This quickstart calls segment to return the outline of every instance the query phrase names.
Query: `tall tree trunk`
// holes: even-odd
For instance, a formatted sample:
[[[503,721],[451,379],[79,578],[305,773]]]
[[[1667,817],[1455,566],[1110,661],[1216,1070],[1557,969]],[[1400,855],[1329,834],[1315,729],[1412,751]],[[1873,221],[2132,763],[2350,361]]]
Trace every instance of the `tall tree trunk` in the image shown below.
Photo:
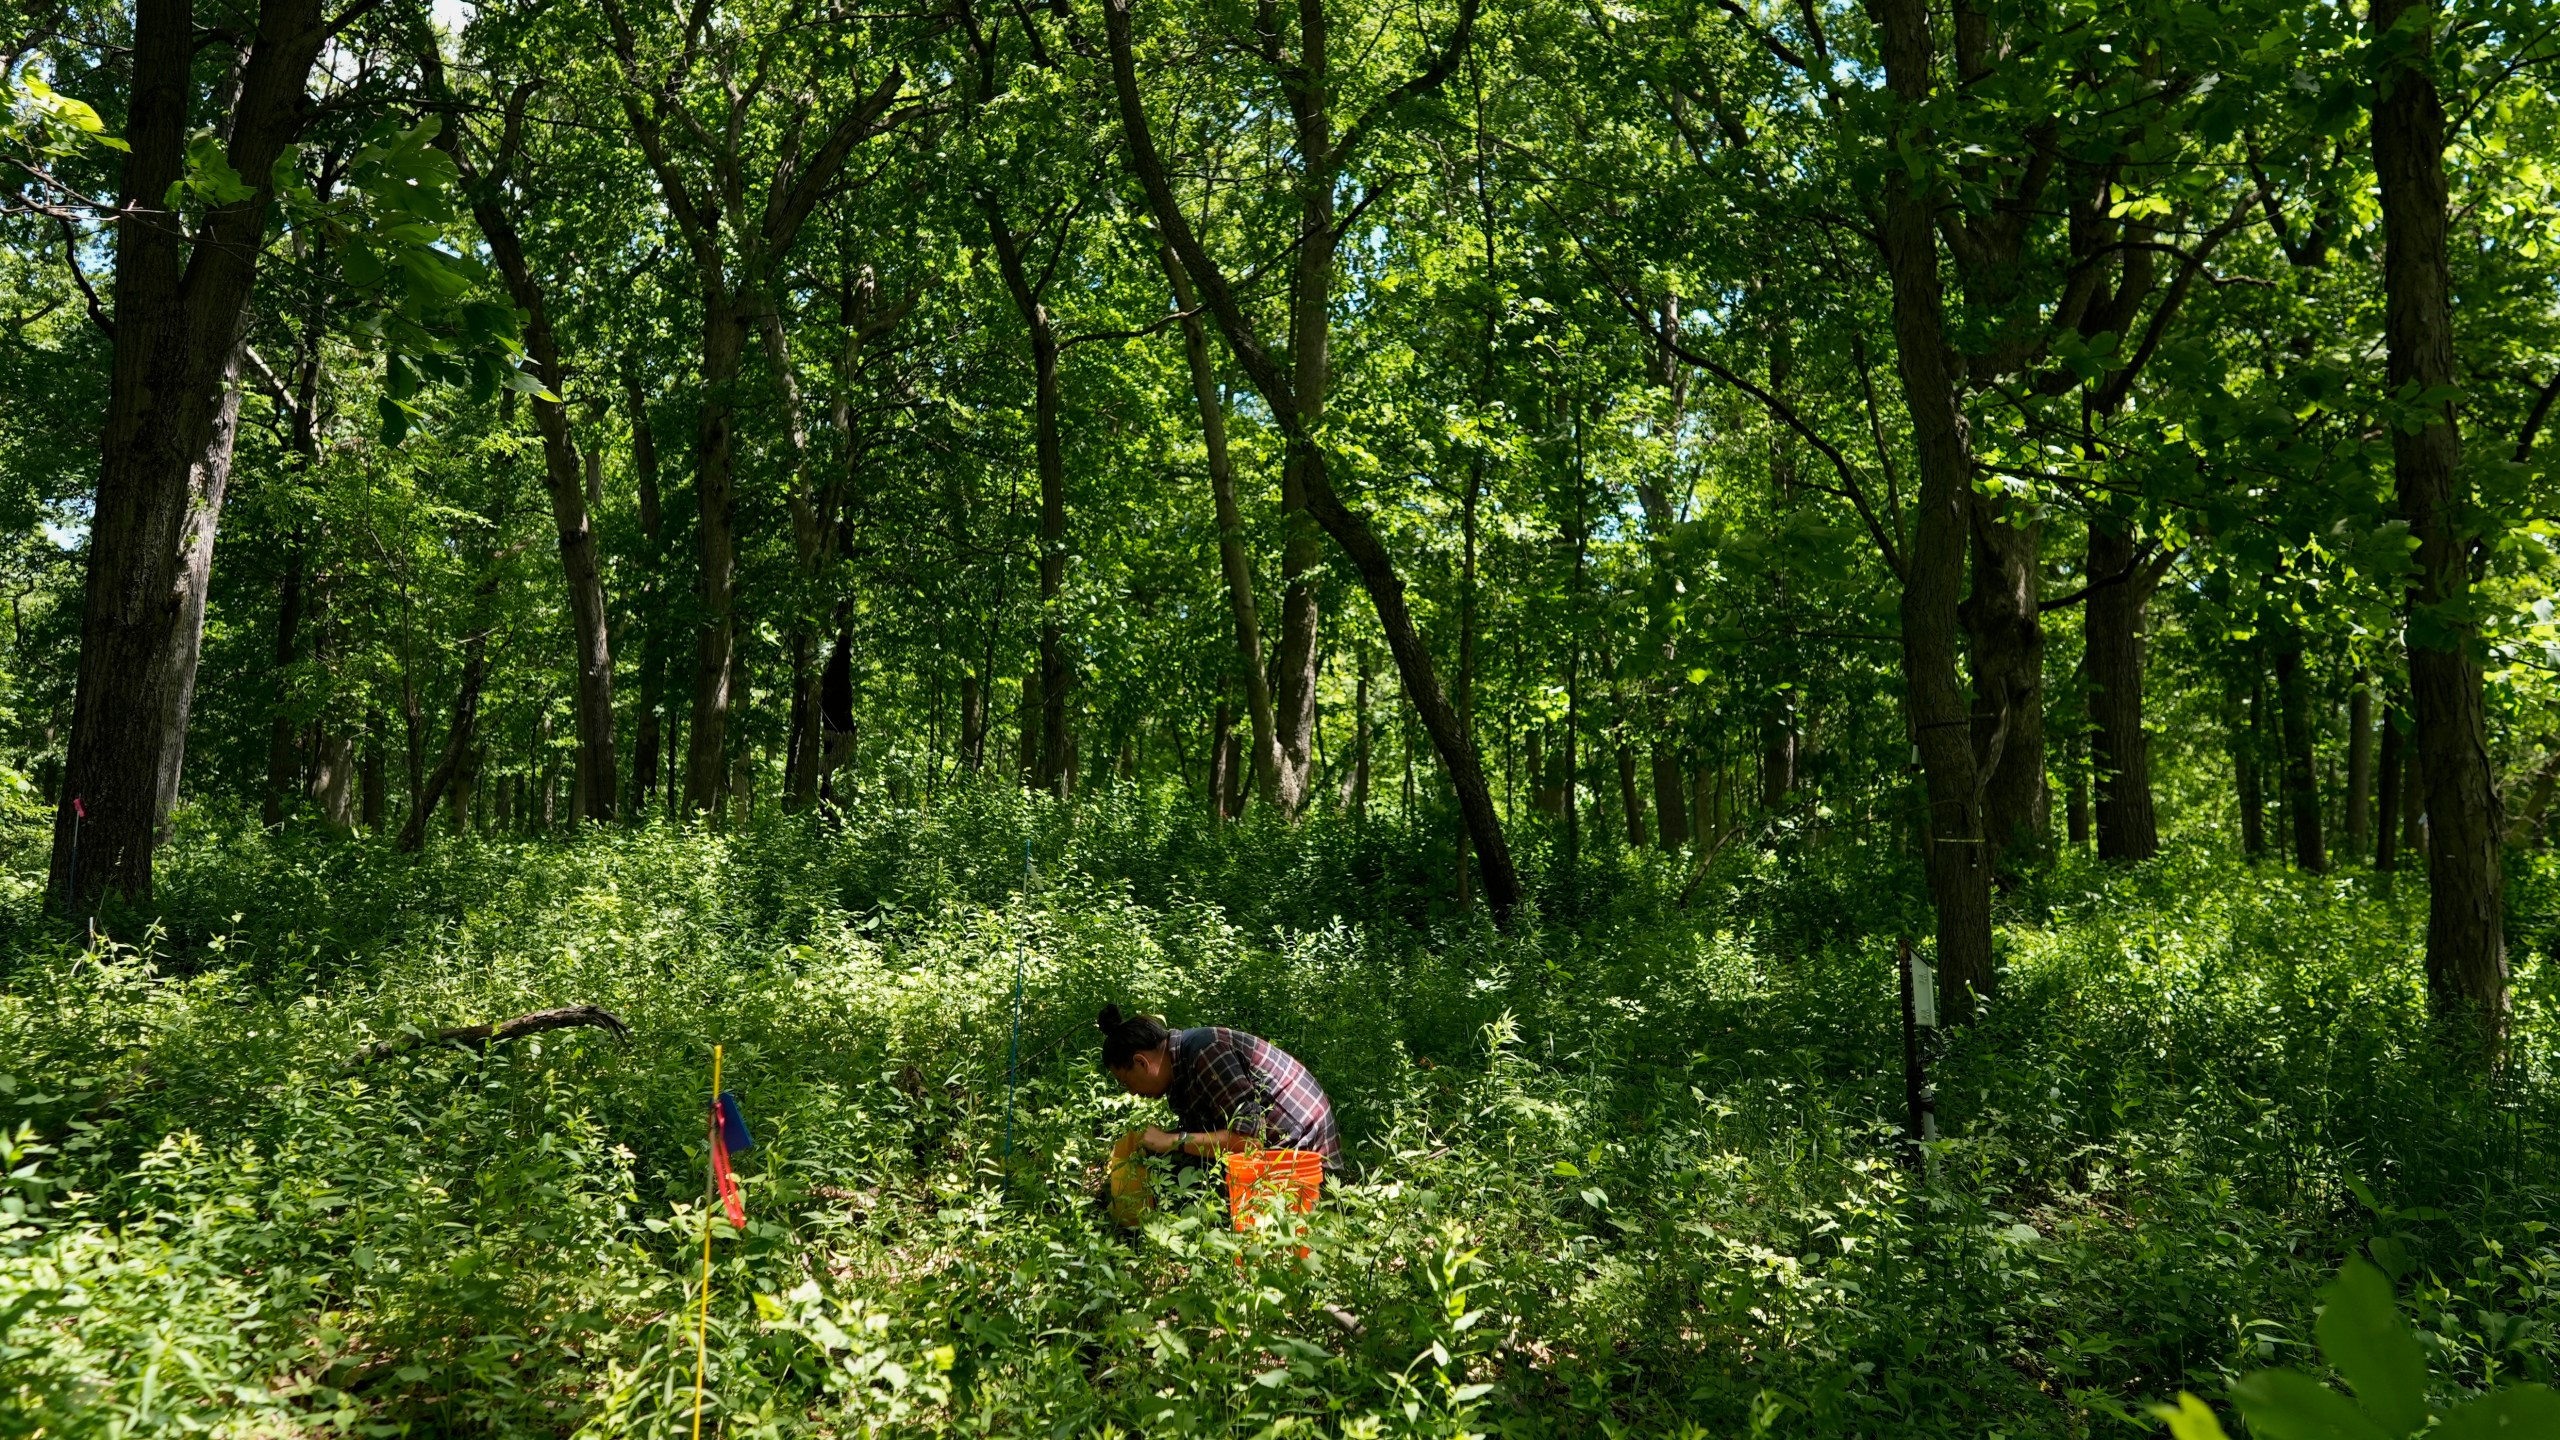
[[[1042,711],[1039,670],[1035,667],[1022,676],[1018,709],[1019,733],[1017,779],[1025,788],[1036,789],[1041,749],[1041,721]]]
[[[818,698],[816,692],[818,677],[814,633],[809,626],[795,624],[786,638],[790,701],[785,751],[785,806],[795,811],[812,807],[818,798],[821,743],[817,720]]]
[[[1944,982],[1946,1018],[1961,1023],[1973,1018],[1976,998],[1994,990],[1987,863],[1977,793],[1977,763],[1958,675],[1959,600],[1968,552],[1972,463],[1949,354],[1930,199],[1904,167],[1895,166],[1885,174],[1882,244],[1892,288],[1898,363],[1921,473],[1902,594],[1902,652],[1907,720],[1921,758],[1928,803],[1925,868],[1936,916],[1938,970]],[[1924,0],[1874,0],[1890,89],[1906,116],[1925,106],[1934,85],[1935,45]],[[1905,131],[1898,139],[1918,151],[1930,144],[1926,136]]]
[[[531,407],[544,458],[544,481],[553,518],[569,605],[573,646],[573,709],[577,734],[575,770],[582,819],[608,823],[614,816],[618,779],[609,616],[590,511],[589,474],[570,432],[564,394],[569,382],[548,312],[546,293],[532,268],[500,187],[518,167],[522,108],[531,91],[519,90],[509,104],[505,136],[491,175],[482,177],[465,147],[459,124],[446,124],[433,142],[454,160],[480,230],[515,307],[523,314],[522,338],[526,359],[546,393],[533,394]],[[420,52],[431,91],[446,92],[440,56],[431,45]]]
[[[982,679],[975,674],[965,674],[960,681],[961,728],[959,763],[962,770],[975,775],[982,767],[986,727],[986,701]]]
[[[2426,964],[2429,994],[2440,1014],[2477,1034],[2484,1057],[2495,1052],[2503,1035],[2507,1005],[2499,804],[2487,755],[2482,674],[2469,646],[2477,626],[2466,614],[2470,541],[2460,514],[2472,503],[2461,470],[2461,439],[2451,398],[2460,381],[2454,359],[2447,249],[2447,186],[2443,165],[2446,119],[2430,67],[2438,15],[2431,0],[2375,0],[2370,14],[2380,62],[2370,127],[2384,222],[2384,282],[2389,384],[2410,413],[2389,425],[2400,511],[2417,543],[2407,634],[2416,743],[2428,794],[2430,896]]]
[[[292,668],[299,654],[298,636],[303,605],[304,540],[298,531],[286,544],[271,665],[274,691],[270,721],[266,779],[261,812],[262,823],[268,830],[282,827],[288,795],[299,787],[295,740],[297,727],[292,715]]]
[[[2102,861],[2126,863],[2154,858],[2159,846],[2150,772],[2148,737],[2143,725],[2147,605],[2159,571],[2140,562],[2131,532],[2103,516],[2091,520],[2083,578],[2091,586],[2085,619],[2085,671],[2088,689],[2090,767],[2094,773],[2097,853]]]
[[[1685,808],[1679,749],[1665,736],[1657,735],[1651,747],[1649,761],[1657,828],[1662,849],[1676,849],[1692,838],[1690,819]]]
[[[1625,741],[1623,735],[1615,750],[1619,793],[1627,843],[1631,849],[1644,849],[1647,844],[1644,807],[1637,782],[1637,761],[1634,747]]]
[[[312,766],[307,792],[323,827],[333,835],[344,839],[354,828],[353,784],[354,774],[354,747],[350,736],[332,730],[326,711],[314,721],[311,732]],[[326,686],[338,660],[338,631],[332,615],[333,578],[325,573],[313,576],[309,584],[309,617],[313,634],[312,653],[315,673]]]
[[[1170,247],[1160,245],[1158,253],[1179,309],[1186,361],[1200,418],[1218,532],[1220,561],[1234,623],[1252,738],[1255,788],[1267,803],[1280,804],[1279,779],[1283,766],[1278,744],[1273,695],[1262,645],[1252,563],[1238,503],[1221,397],[1194,286]],[[1284,808],[1284,818],[1296,818]]]
[[[640,694],[631,771],[630,802],[634,816],[647,808],[656,793],[662,742],[661,718],[666,661],[661,612],[662,514],[657,457],[646,398],[636,366],[626,362],[622,376],[626,417],[631,434],[632,458],[643,547],[635,620],[641,633]]]
[[[159,697],[162,708],[159,727],[162,738],[153,795],[153,845],[165,842],[178,800],[199,663],[215,541],[233,459],[241,397],[234,372],[225,371],[223,396],[216,410],[214,431],[201,461],[190,469],[189,498],[177,573],[174,653],[170,656],[171,687]]]
[[[818,799],[827,803],[835,800],[834,776],[851,764],[856,740],[852,662],[852,633],[848,623],[840,623],[820,680],[818,715],[821,748]],[[983,695],[980,702],[981,745],[983,744]]]
[[[2254,861],[2267,851],[2264,815],[2264,758],[2270,747],[2266,744],[2265,700],[2262,683],[2253,679],[2245,701],[2246,724],[2235,742],[2235,764],[2244,855]]]
[[[1359,651],[1355,699],[1354,761],[1346,776],[1341,797],[1343,808],[1355,819],[1365,819],[1372,769],[1372,722],[1370,712],[1370,693],[1374,670],[1369,651],[1364,645]],[[1463,877],[1465,865],[1462,857],[1461,870]]]
[[[1981,821],[1995,876],[2013,880],[2049,835],[2049,792],[2045,768],[2043,650],[2039,588],[2041,525],[1977,497],[1972,539],[1972,590],[1959,611],[1970,640],[1975,746],[1986,774],[1981,777]]]
[[[2411,742],[2406,748],[2401,843],[2401,849],[2431,871],[2432,862],[2429,858],[2431,835],[2430,815],[2429,776],[2423,761],[2423,753],[2415,742],[2416,720],[2412,717],[2410,726],[2412,733]]]
[[[702,386],[697,415],[696,456],[698,595],[704,612],[697,633],[683,805],[696,814],[714,809],[725,784],[735,649],[734,585],[735,571],[734,412],[749,323],[717,282],[705,286],[700,362]]]
[[[1213,818],[1233,819],[1237,803],[1231,797],[1241,793],[1241,784],[1234,773],[1238,760],[1234,737],[1234,716],[1232,703],[1222,693],[1214,710],[1210,739],[1210,772],[1209,783],[1210,807]]]
[[[1760,777],[1759,803],[1764,812],[1774,814],[1784,810],[1797,785],[1798,735],[1793,690],[1779,691],[1768,701],[1761,720]]]
[[[2379,767],[2380,775],[2376,807],[2377,821],[2374,835],[2373,868],[2377,873],[2390,874],[2397,870],[2400,844],[2400,820],[2406,764],[2404,737],[2406,723],[2394,707],[2385,707],[2381,725]]]
[[[1041,735],[1033,777],[1033,786],[1064,798],[1069,748],[1068,703],[1074,683],[1065,651],[1063,581],[1067,555],[1062,436],[1060,432],[1060,340],[1041,293],[1046,280],[1034,282],[998,202],[991,194],[981,198],[1005,282],[1029,334],[1033,359],[1036,469],[1040,486],[1039,575],[1041,612],[1038,635],[1041,700]]]
[[[368,713],[359,776],[361,822],[366,829],[378,835],[385,821],[387,806],[386,779],[383,755],[383,733],[387,725],[380,712],[376,710]]]
[[[2348,728],[2348,772],[2343,830],[2345,850],[2350,856],[2361,858],[2369,855],[2373,793],[2373,678],[2370,671],[2360,669],[2355,675],[2349,701]]]
[[[1796,787],[1800,743],[1799,694],[1794,675],[1786,675],[1772,689],[1763,715],[1761,734],[1761,808],[1772,815],[1784,810]],[[1771,438],[1772,501],[1776,519],[1782,524],[1793,508],[1797,483],[1797,457],[1794,434],[1781,425]],[[1769,367],[1770,393],[1792,403],[1792,329],[1783,315],[1771,326]],[[1781,638],[1779,653],[1785,662],[1793,662],[1796,646],[1789,577],[1783,568],[1772,567],[1769,591]],[[1666,352],[1678,318],[1666,305],[1663,322],[1665,343],[1661,364],[1669,366],[1677,357]]]
[[[2069,769],[2065,801],[2066,833],[2069,845],[2075,853],[2084,853],[2092,839],[2091,812],[2091,779],[2088,761],[2089,737],[2087,731],[2074,731],[2067,742],[2067,758]]]
[[[54,833],[50,882],[77,910],[109,891],[145,904],[152,890],[152,857],[182,766],[207,579],[239,400],[232,380],[271,203],[274,164],[304,125],[307,83],[325,28],[318,0],[263,0],[228,119],[227,161],[254,189],[248,198],[211,208],[189,232],[163,218],[164,196],[187,172],[198,36],[192,0],[137,0],[131,35],[132,76],[119,204],[108,408],[91,522],[72,731]],[[86,814],[77,829],[78,874],[72,875],[76,799]]]
[[[2325,873],[2327,864],[2309,718],[2309,702],[2300,636],[2287,634],[2278,645],[2275,660],[2283,760],[2282,771],[2286,810],[2293,835],[2296,864],[2307,873]]]

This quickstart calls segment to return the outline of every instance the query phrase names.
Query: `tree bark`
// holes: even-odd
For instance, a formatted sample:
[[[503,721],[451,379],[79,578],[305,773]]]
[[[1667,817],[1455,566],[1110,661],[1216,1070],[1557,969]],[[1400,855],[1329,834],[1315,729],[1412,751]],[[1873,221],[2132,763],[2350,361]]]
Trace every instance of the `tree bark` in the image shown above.
[[[631,433],[632,458],[643,547],[635,620],[641,633],[640,693],[631,772],[630,809],[635,818],[648,807],[657,790],[662,740],[663,683],[666,667],[662,629],[660,573],[664,564],[658,461],[646,398],[636,366],[626,362],[622,376],[626,420]]]
[[[295,724],[291,714],[292,692],[291,668],[299,655],[298,635],[303,604],[304,540],[299,532],[286,543],[271,664],[274,690],[270,720],[266,779],[261,813],[262,825],[271,830],[283,826],[288,794],[299,788],[295,752]]]
[[[1169,245],[1157,249],[1179,311],[1186,312],[1181,324],[1186,360],[1200,417],[1219,539],[1220,562],[1235,626],[1253,747],[1255,787],[1266,803],[1280,804],[1279,778],[1283,767],[1270,679],[1263,653],[1252,563],[1238,504],[1223,409],[1195,288]],[[1284,818],[1295,819],[1295,813],[1282,806]]]
[[[716,280],[704,284],[699,361],[703,385],[697,404],[695,455],[697,557],[697,596],[705,613],[697,631],[683,805],[698,814],[715,808],[726,778],[727,724],[733,701],[731,679],[735,655],[734,591],[735,567],[734,413],[748,325]]]
[[[591,517],[585,469],[570,430],[564,395],[569,383],[549,314],[545,289],[532,270],[520,234],[502,202],[502,186],[519,163],[523,108],[530,89],[519,89],[508,103],[504,138],[489,176],[479,174],[463,143],[458,121],[439,130],[434,143],[454,160],[478,226],[515,307],[523,314],[522,343],[532,372],[547,393],[530,396],[569,605],[573,646],[573,712],[576,726],[575,781],[582,819],[601,823],[613,820],[618,781],[609,614]],[[431,46],[424,55],[431,88],[444,91],[442,66]]]
[[[1067,717],[1069,694],[1075,683],[1067,660],[1063,634],[1064,612],[1063,583],[1067,554],[1059,364],[1061,343],[1038,286],[1030,279],[1015,238],[993,196],[982,197],[990,231],[1009,292],[1029,332],[1034,371],[1035,461],[1040,488],[1039,575],[1041,610],[1038,637],[1041,684],[1041,736],[1033,779],[1034,788],[1065,798],[1068,748]]]
[[[1973,506],[1971,593],[1959,609],[1971,643],[1974,742],[1986,774],[1980,777],[1982,826],[1994,875],[2012,881],[2048,838],[2050,801],[2045,765],[2043,651],[2038,588],[2041,524],[2010,516],[2003,506],[1975,496]]]
[[[2423,866],[2429,865],[2428,856],[2430,838],[2428,779],[2421,752],[2415,741],[2416,721],[2411,719],[2411,743],[2406,747],[2401,845],[2401,849]]]
[[[2088,745],[2095,788],[2096,851],[2103,862],[2132,863],[2155,857],[2159,846],[2150,772],[2148,736],[2144,727],[2147,605],[2159,571],[2141,561],[2130,530],[2105,517],[2092,517],[2083,578],[2091,586],[2085,618],[2085,667],[2091,728]]]
[[[1676,849],[1691,838],[1690,821],[1684,804],[1683,783],[1678,746],[1658,735],[1650,749],[1650,772],[1657,826],[1661,847],[1667,850]]]
[[[379,711],[369,713],[358,772],[361,822],[367,830],[379,834],[385,820],[387,804],[385,767],[382,752],[382,733],[386,725]]]
[[[1209,792],[1212,816],[1221,820],[1234,818],[1237,803],[1231,797],[1241,794],[1241,783],[1234,773],[1238,761],[1234,742],[1234,717],[1232,703],[1222,694],[1215,707],[1211,732]]]
[[[1041,710],[1039,673],[1036,668],[1025,673],[1021,680],[1017,718],[1020,726],[1016,780],[1026,788],[1036,788],[1036,773],[1040,756]]]
[[[2381,723],[2379,767],[2380,775],[2376,807],[2377,819],[2374,836],[2373,867],[2377,873],[2390,874],[2397,870],[2400,844],[2400,813],[2406,764],[2404,738],[2405,722],[2394,707],[2386,707]]]
[[[170,664],[173,683],[161,698],[160,730],[162,738],[153,797],[153,845],[166,842],[179,796],[193,695],[197,679],[215,539],[233,459],[241,397],[236,381],[236,351],[233,368],[225,371],[223,396],[216,410],[214,432],[201,461],[190,468],[189,499],[177,575],[175,645]]]
[[[962,676],[960,685],[961,727],[959,765],[965,772],[975,774],[982,768],[986,726],[986,705],[983,682],[975,673]]]
[[[1907,722],[1920,753],[1928,804],[1925,869],[1936,914],[1937,960],[1948,1020],[1964,1024],[1995,986],[1989,908],[1989,862],[1984,850],[1977,763],[1958,675],[1959,593],[1968,554],[1972,464],[1947,343],[1930,200],[1902,166],[1886,171],[1881,243],[1891,283],[1898,363],[1921,474],[1902,595],[1902,654]],[[1935,45],[1923,0],[1873,0],[1890,89],[1906,117],[1925,104],[1934,86]],[[1905,117],[1901,139],[1917,149],[1929,143]]]
[[[2308,711],[2307,679],[2304,673],[2302,642],[2298,635],[2284,635],[2274,655],[2282,749],[2282,775],[2287,816],[2293,836],[2296,864],[2307,873],[2325,873],[2327,865]]]
[[[137,0],[131,36],[132,82],[124,137],[130,147],[120,181],[109,398],[91,523],[71,739],[55,826],[49,881],[76,911],[108,892],[146,904],[152,891],[152,857],[182,765],[210,561],[239,399],[231,381],[273,196],[270,179],[276,161],[304,125],[306,86],[325,31],[318,0],[263,0],[230,113],[226,159],[255,190],[249,198],[207,210],[190,237],[161,210],[167,192],[184,174],[192,117],[197,28],[191,0]],[[78,874],[72,874],[76,798],[87,817],[77,822]]]
[[[2399,509],[2417,543],[2407,636],[2416,743],[2428,796],[2430,891],[2426,965],[2429,994],[2440,1015],[2475,1035],[2484,1058],[2497,1052],[2508,1010],[2499,805],[2487,752],[2483,688],[2475,625],[2466,614],[2471,539],[2459,513],[2471,503],[2461,470],[2461,439],[2451,394],[2457,385],[2447,252],[2448,198],[2443,162],[2445,115],[2430,67],[2438,15],[2431,0],[2374,0],[2370,18],[2381,59],[2370,127],[2383,215],[2388,380],[2405,413],[2390,426]]]
[[[1627,843],[1631,849],[1644,849],[1647,844],[1644,807],[1637,782],[1637,761],[1634,747],[1622,738],[1616,749],[1616,763],[1619,793]]]
[[[1359,652],[1355,699],[1354,756],[1342,789],[1341,802],[1346,812],[1356,820],[1365,818],[1372,771],[1372,726],[1370,712],[1370,693],[1374,672],[1370,653],[1364,645]],[[1466,868],[1462,856],[1461,865],[1462,878]]]
[[[2370,671],[2358,670],[2349,702],[2348,772],[2343,829],[2345,850],[2350,857],[2369,856],[2373,799],[2373,679]]]
[[[2245,701],[2246,725],[2235,742],[2235,764],[2244,855],[2253,861],[2265,855],[2267,848],[2264,815],[2264,758],[2269,748],[2266,742],[2265,701],[2262,682],[2253,680]]]
[[[2067,744],[2068,776],[2065,800],[2066,832],[2068,844],[2075,853],[2085,852],[2092,838],[2091,811],[2091,780],[2088,762],[2089,736],[2086,730],[2071,734]]]

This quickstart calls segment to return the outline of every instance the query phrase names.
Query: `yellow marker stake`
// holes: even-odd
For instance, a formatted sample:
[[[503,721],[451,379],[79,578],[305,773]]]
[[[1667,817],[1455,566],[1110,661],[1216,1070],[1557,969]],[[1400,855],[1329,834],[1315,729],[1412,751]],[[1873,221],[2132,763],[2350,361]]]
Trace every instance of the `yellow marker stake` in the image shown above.
[[[711,1207],[714,1202],[707,1184],[702,1227],[703,1247],[701,1301],[698,1323],[693,1425],[692,1430],[693,1440],[700,1440],[704,1384],[708,1308],[711,1282]],[[712,1105],[717,1106],[722,1062],[722,1047],[715,1043],[712,1085]]]

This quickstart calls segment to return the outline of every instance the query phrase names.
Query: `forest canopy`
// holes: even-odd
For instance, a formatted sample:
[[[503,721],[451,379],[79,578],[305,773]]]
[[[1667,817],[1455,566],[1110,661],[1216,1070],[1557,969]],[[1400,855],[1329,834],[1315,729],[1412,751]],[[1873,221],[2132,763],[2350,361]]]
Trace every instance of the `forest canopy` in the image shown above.
[[[2548,1414],[2560,1197],[2550,946],[2560,934],[2560,16],[2535,3],[1362,0],[853,4],[836,0],[45,0],[0,18],[0,586],[0,1014],[9,1156],[1,1287],[0,1417],[44,1435],[161,1427],[657,1432],[682,1427],[697,1343],[732,1430],[1551,1433],[2075,1434],[2286,1426],[2350,1394],[2376,1435]],[[1174,1205],[1133,1241],[1082,1200],[1131,1106],[1088,1062],[1096,1005],[1263,1034],[1323,1079],[1347,1147],[1304,1265],[1228,1294],[1229,1234]],[[715,1043],[774,1141],[746,1171],[753,1224],[712,1221],[697,1116]],[[2424,1349],[2415,1390],[2359,1370],[2344,1318]]]

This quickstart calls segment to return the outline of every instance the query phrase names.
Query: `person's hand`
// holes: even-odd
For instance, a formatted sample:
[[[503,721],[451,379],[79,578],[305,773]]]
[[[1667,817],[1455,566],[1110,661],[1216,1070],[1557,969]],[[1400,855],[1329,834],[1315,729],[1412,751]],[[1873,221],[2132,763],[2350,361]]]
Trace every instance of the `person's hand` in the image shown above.
[[[1150,1154],[1163,1155],[1171,1153],[1179,1144],[1177,1134],[1150,1125],[1141,1132],[1140,1143]]]

